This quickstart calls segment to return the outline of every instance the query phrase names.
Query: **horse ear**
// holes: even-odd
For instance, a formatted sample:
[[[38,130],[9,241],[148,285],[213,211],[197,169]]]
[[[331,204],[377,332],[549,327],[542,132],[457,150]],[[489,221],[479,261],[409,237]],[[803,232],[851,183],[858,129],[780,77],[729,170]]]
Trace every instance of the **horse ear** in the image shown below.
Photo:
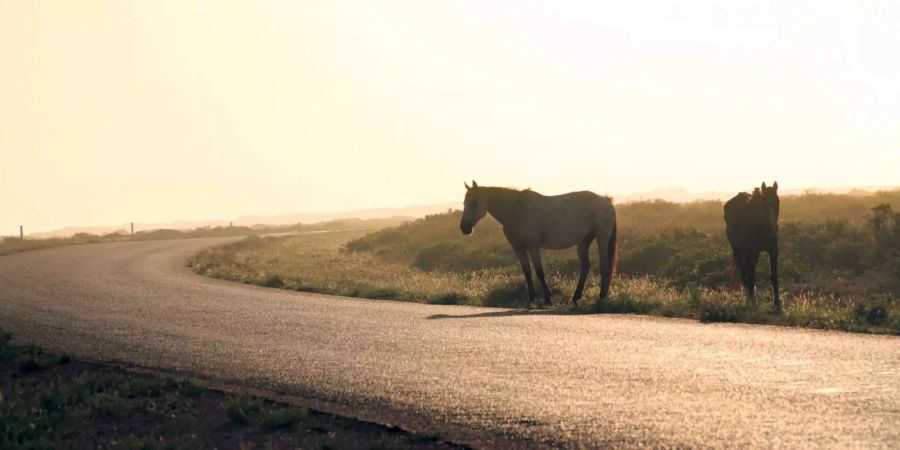
[[[477,188],[478,186],[476,181],[474,180],[472,180],[472,186],[473,188]]]
[[[471,188],[468,183],[464,181],[464,185],[467,191],[471,189]]]
[[[778,184],[776,180],[773,185],[773,189],[777,192],[778,188]]]
[[[762,191],[766,190],[767,186],[765,182],[762,182],[761,189]]]

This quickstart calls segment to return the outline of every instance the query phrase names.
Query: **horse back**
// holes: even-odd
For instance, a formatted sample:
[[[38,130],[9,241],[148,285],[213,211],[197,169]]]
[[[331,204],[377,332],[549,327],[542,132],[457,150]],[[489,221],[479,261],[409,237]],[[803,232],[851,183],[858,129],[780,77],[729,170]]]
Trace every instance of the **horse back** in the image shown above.
[[[726,235],[732,247],[739,248],[753,246],[753,229],[748,209],[748,205],[751,198],[749,194],[743,192],[736,195],[725,203],[724,208],[724,217],[726,224]]]
[[[565,194],[572,198],[580,207],[579,209],[585,213],[593,223],[615,223],[616,213],[614,205],[609,197],[602,196],[590,191],[578,191]]]
[[[615,222],[615,211],[614,207],[609,199],[588,191],[580,191],[554,196],[532,195],[527,203],[527,212],[523,218],[527,218],[522,225],[526,229],[534,230],[539,236],[540,243],[543,248],[566,248],[583,241],[585,237],[599,229],[611,230]]]
[[[745,220],[747,207],[751,197],[747,192],[741,192],[733,197],[724,204],[724,218],[727,225],[734,225]]]

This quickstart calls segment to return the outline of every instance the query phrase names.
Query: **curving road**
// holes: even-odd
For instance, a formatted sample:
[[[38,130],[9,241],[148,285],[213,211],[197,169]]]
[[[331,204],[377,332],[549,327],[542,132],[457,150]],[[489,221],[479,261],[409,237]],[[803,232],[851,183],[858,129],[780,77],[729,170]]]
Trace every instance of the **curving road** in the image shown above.
[[[900,338],[733,324],[702,325],[691,321],[615,315],[571,316],[495,309],[362,300],[261,288],[207,279],[190,273],[184,261],[192,253],[228,240],[201,239],[73,246],[0,257],[0,325],[25,340],[82,357],[127,362],[227,380],[241,380],[306,399],[320,408],[417,430],[437,430],[447,438],[486,447],[521,446],[781,447],[886,448],[900,444]]]

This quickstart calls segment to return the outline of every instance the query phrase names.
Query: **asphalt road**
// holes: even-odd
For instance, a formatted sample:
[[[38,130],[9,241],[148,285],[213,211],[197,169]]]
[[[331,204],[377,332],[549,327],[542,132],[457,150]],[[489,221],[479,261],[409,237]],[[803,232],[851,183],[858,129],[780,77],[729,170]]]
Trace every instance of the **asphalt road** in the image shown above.
[[[185,268],[185,258],[199,250],[225,241],[217,239],[81,245],[0,257],[0,325],[24,340],[78,356],[183,371],[224,380],[240,380],[302,397],[325,409],[417,430],[436,430],[448,438],[487,447],[522,446],[776,447],[887,448],[900,446],[900,338],[734,324],[701,324],[691,321],[620,315],[560,315],[495,309],[362,300],[261,288],[202,278]]]

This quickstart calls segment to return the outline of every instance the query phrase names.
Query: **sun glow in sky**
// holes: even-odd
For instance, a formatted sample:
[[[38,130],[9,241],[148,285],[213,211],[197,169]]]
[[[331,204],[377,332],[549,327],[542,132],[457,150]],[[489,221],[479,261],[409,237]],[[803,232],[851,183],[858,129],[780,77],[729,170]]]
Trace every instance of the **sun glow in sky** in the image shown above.
[[[530,186],[546,194],[585,189],[620,195],[669,186],[735,192],[775,178],[786,188],[900,184],[900,3],[888,1],[779,1],[569,2],[556,0],[503,2],[461,1],[138,1],[0,1],[0,235],[16,233],[18,223],[35,232],[70,225],[99,225],[298,212],[326,212],[462,200],[464,178],[488,185]]]

